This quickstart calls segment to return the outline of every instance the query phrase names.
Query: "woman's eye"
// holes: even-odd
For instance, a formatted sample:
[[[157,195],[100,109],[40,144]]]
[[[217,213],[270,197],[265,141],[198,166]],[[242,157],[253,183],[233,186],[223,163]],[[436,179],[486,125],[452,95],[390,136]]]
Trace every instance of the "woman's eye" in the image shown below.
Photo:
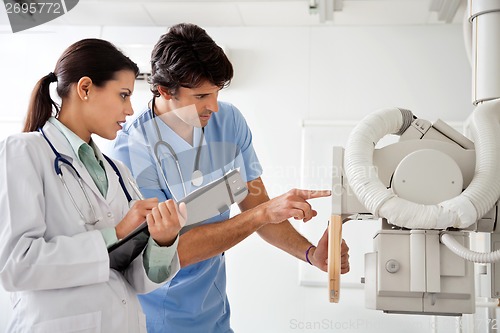
[[[129,95],[130,94],[125,93],[121,93],[120,96],[123,97],[121,98],[125,100]]]

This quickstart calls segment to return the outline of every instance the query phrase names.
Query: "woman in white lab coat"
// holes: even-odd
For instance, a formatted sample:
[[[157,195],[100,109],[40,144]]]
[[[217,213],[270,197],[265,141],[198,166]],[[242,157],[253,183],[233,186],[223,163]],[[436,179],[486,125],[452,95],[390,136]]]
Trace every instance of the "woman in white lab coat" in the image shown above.
[[[90,138],[92,133],[107,139],[113,139],[127,116],[133,113],[130,100],[138,70],[136,65],[108,42],[97,39],[86,39],[71,45],[58,60],[55,70],[38,82],[33,92],[23,133],[11,136],[0,143],[0,280],[2,287],[11,293],[13,313],[8,332],[118,332],[146,332],[144,316],[135,294],[150,292],[172,277],[180,267],[176,251],[178,234],[185,218],[185,210],[181,215],[175,203],[168,201],[160,204],[154,199],[128,201],[125,192],[129,192],[132,198],[139,199],[139,194],[134,189],[129,171],[116,161],[117,173]],[[145,250],[122,273],[110,268],[107,247],[123,237],[145,220],[148,224],[150,238]],[[57,92],[62,101],[60,108],[50,97],[49,84],[57,81]],[[75,168],[56,160],[57,153]],[[91,148],[90,160],[84,156],[84,147]],[[62,172],[64,183],[56,172],[59,168]],[[123,187],[118,183],[121,176]]]

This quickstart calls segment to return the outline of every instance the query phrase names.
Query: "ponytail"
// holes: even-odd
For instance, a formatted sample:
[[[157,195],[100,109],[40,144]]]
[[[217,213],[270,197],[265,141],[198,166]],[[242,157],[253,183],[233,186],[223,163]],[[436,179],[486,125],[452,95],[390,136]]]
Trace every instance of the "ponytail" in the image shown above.
[[[51,99],[49,87],[51,82],[57,82],[57,76],[51,72],[38,81],[34,88],[31,96],[27,114],[24,125],[23,132],[31,132],[36,131],[44,125],[52,115],[53,110],[55,109],[56,115],[59,111],[59,106]]]
[[[116,73],[122,70],[130,70],[137,76],[139,72],[138,66],[114,46],[114,45],[107,41],[99,39],[83,39],[69,46],[60,57],[54,68],[54,73],[50,73],[38,81],[32,93],[23,131],[28,132],[36,131],[44,125],[52,115],[57,116],[61,108],[51,99],[49,87],[51,82],[57,82],[56,94],[63,100],[70,97],[70,93],[72,88],[82,77],[87,76],[91,78],[93,84],[97,87],[103,87],[107,82],[116,78]]]

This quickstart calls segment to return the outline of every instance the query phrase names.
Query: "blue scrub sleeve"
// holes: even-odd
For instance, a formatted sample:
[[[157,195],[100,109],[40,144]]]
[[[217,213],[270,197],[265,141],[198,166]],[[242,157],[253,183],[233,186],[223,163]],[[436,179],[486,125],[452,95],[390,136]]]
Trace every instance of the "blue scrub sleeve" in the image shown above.
[[[246,177],[246,181],[251,181],[261,176],[263,171],[262,167],[252,144],[252,133],[245,119],[239,110],[234,106],[232,106],[234,118],[234,124],[236,131],[236,144],[241,150],[240,154],[244,163],[239,163],[241,168],[240,172]]]

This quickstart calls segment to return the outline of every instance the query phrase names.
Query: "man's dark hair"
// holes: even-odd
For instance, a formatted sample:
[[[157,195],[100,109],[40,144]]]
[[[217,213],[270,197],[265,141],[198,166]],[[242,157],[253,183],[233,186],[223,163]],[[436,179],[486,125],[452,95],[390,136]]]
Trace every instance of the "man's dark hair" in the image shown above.
[[[205,80],[221,88],[228,86],[233,76],[233,67],[224,52],[203,29],[196,25],[185,23],[181,23],[171,27],[167,33],[161,36],[154,48],[151,55],[151,63],[152,71],[148,81],[151,85],[151,90],[155,96],[159,96],[158,86],[164,87],[168,90],[169,94],[175,95],[179,87],[194,88],[200,86]]]

